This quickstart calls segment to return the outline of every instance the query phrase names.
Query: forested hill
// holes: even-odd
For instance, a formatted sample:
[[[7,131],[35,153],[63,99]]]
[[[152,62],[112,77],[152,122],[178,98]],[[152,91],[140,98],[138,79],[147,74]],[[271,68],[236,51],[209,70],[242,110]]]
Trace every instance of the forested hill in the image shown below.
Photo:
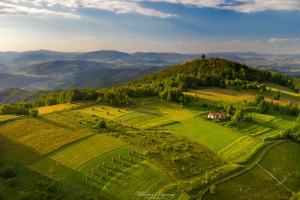
[[[238,63],[224,59],[214,58],[209,59],[201,60],[195,60],[187,62],[183,64],[173,66],[159,72],[151,74],[140,79],[127,83],[126,86],[134,87],[138,87],[148,85],[156,85],[158,86],[167,85],[171,87],[180,87],[184,90],[188,88],[196,89],[199,87],[211,87],[209,86],[225,87],[225,81],[250,81],[248,82],[256,81],[261,82],[265,81],[274,83],[291,88],[297,92],[300,90],[300,84],[299,79],[290,79],[286,76],[280,73],[261,69],[257,69],[251,68],[243,64]]]
[[[195,60],[171,67],[159,72],[148,75],[140,79],[137,79],[117,88],[108,89],[104,88],[97,90],[92,89],[82,90],[76,88],[69,90],[65,90],[59,93],[43,95],[32,102],[16,104],[9,106],[3,104],[0,108],[0,114],[20,113],[26,114],[32,108],[76,101],[89,100],[95,100],[113,105],[121,105],[134,103],[132,98],[143,97],[158,96],[162,99],[166,99],[170,101],[174,101],[185,104],[191,101],[192,97],[183,93],[189,89],[195,89],[212,86],[219,87],[226,87],[226,85],[232,85],[236,87],[241,87],[245,89],[259,89],[258,82],[266,81],[288,87],[298,92],[300,88],[300,79],[290,79],[286,76],[277,72],[250,68],[248,66],[234,62],[230,62],[224,59],[214,58],[205,60]]]

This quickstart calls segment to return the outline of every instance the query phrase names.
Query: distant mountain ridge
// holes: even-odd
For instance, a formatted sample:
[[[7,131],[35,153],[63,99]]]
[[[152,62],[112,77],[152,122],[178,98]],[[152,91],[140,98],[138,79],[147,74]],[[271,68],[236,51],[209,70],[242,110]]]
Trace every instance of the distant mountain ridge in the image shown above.
[[[101,69],[106,68],[115,68],[116,66],[117,65],[106,63],[101,63],[89,61],[73,60],[64,60],[60,61],[50,61],[41,63],[27,67],[21,69],[20,72],[24,72],[31,75],[61,75],[73,73],[76,74],[81,73],[85,71]]]
[[[62,90],[57,90],[47,91],[39,90],[31,92],[17,88],[10,88],[0,91],[0,105],[3,104],[5,104],[11,102],[23,102],[32,101],[36,99],[43,94],[47,94],[56,93],[60,92]]]

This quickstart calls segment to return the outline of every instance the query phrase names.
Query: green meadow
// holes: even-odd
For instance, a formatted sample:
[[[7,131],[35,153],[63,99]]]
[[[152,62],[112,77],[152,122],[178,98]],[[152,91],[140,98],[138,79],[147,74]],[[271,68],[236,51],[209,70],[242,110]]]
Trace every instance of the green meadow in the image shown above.
[[[193,118],[188,120],[177,123],[166,125],[165,128],[169,129],[179,134],[189,138],[201,144],[202,144],[216,152],[220,151],[222,149],[238,139],[243,136],[242,134],[226,128],[215,124],[212,122],[207,121],[202,119]]]

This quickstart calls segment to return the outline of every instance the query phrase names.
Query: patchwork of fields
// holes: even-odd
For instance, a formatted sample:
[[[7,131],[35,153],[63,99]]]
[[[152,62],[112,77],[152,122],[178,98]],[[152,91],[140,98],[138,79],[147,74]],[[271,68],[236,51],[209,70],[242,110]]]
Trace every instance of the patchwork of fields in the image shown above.
[[[27,118],[6,123],[0,125],[0,153],[25,164],[30,168],[48,176],[65,181],[81,189],[119,200],[126,199],[146,199],[141,194],[145,192],[156,195],[163,191],[177,190],[176,199],[190,199],[189,195],[176,185],[175,182],[196,180],[201,181],[201,187],[211,183],[205,179],[207,175],[212,182],[241,168],[238,164],[246,166],[256,158],[270,142],[262,143],[261,139],[279,133],[279,129],[285,129],[293,126],[292,119],[274,115],[252,114],[255,122],[244,124],[235,131],[204,119],[194,117],[211,111],[207,108],[187,110],[181,107],[176,102],[160,102],[128,108],[120,108],[107,105],[95,105],[77,110],[41,116],[37,118]],[[255,167],[245,173],[230,180],[217,185],[217,194],[207,192],[202,199],[287,199],[292,195],[272,177],[256,165]],[[271,149],[265,156],[259,164],[284,183],[289,188],[296,191],[300,188],[299,167],[300,145],[293,142],[285,142]],[[51,113],[55,110],[63,110],[81,104],[65,104],[40,108],[40,114]],[[101,119],[106,120],[107,128],[96,130],[95,125]],[[225,102],[237,97],[224,93],[211,98],[224,98]],[[201,90],[200,93],[210,99],[213,94],[207,94]],[[186,185],[186,189],[194,190],[194,185]],[[2,116],[0,120],[12,116]],[[95,186],[92,192],[91,185]]]
[[[0,139],[5,142],[0,147],[1,152],[8,157],[15,159],[23,163],[28,164],[41,157],[65,145],[77,140],[89,136],[95,133],[85,130],[81,129],[69,123],[63,121],[59,121],[51,116],[43,116],[38,118],[27,118],[6,123],[1,125],[0,132]]]
[[[96,157],[119,148],[126,145],[119,140],[113,138],[105,135],[96,134],[98,135],[93,135],[65,146],[39,159],[30,165],[30,169],[31,168],[44,174],[64,180],[68,176],[75,170],[76,170],[83,165]],[[53,172],[48,172],[51,166],[55,171]],[[58,159],[62,165],[56,166]]]

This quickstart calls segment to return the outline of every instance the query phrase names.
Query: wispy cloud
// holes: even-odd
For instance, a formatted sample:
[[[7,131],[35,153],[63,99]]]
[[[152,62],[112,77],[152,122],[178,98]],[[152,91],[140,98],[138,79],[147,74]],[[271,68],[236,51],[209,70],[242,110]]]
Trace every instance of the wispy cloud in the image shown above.
[[[294,41],[298,41],[298,39],[296,38],[272,38],[267,42],[279,42]]]
[[[296,0],[287,1],[269,0],[265,1],[261,0],[229,0],[231,1],[223,0],[133,0],[136,1],[141,1],[160,2],[164,2],[176,4],[180,4],[188,6],[193,6],[201,8],[205,7],[210,8],[224,9],[229,10],[233,10],[237,12],[241,12],[248,13],[263,11],[268,10],[300,10],[300,2]]]
[[[62,17],[72,19],[80,19],[80,16],[69,13],[64,13],[52,11],[45,9],[40,9],[32,8],[21,6],[0,2],[0,15],[10,15],[25,16],[29,16],[48,17]]]
[[[29,3],[36,6],[41,6],[45,5],[48,7],[52,7],[56,5],[60,5],[66,7],[75,9],[80,8],[91,8],[103,10],[107,10],[118,14],[133,13],[137,13],[148,16],[153,16],[161,18],[176,17],[177,17],[177,15],[171,14],[162,13],[162,12],[152,9],[141,7],[137,2],[129,0],[128,1],[114,0],[59,0],[9,0],[10,2],[19,3]]]

